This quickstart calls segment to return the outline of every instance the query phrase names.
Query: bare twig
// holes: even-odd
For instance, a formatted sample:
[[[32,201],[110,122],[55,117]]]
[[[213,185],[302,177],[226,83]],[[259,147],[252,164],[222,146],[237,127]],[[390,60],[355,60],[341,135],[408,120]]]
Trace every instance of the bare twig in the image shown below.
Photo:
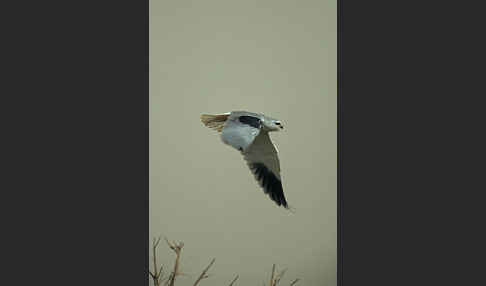
[[[277,285],[280,281],[281,279],[284,275],[287,269],[282,270],[276,277],[275,280],[274,285]]]
[[[163,275],[163,269],[162,265],[158,268],[157,262],[156,251],[161,239],[160,237],[153,239],[153,245],[152,249],[153,255],[153,270],[148,270],[149,274],[153,280],[155,286],[161,286],[163,282],[164,286],[174,286],[175,282],[177,276],[188,275],[180,272],[179,271],[180,259],[181,253],[184,243],[182,242],[176,243],[175,241],[171,242],[166,238],[164,238],[168,245],[170,249],[172,249],[176,255],[173,271],[168,275]],[[276,265],[273,263],[269,286],[277,286],[286,272],[287,268],[277,273],[276,272]],[[213,258],[208,265],[202,272],[192,286],[197,286],[200,282],[202,280],[209,277],[207,273],[214,263],[216,258]],[[231,282],[228,286],[233,286],[240,275],[236,275],[236,276]],[[291,282],[290,286],[295,285],[300,279],[296,279]],[[263,282],[263,286],[265,286],[265,282]]]
[[[234,283],[239,277],[239,275],[237,275],[234,279],[229,285],[230,286],[232,286]]]
[[[174,264],[174,268],[171,274],[165,283],[165,285],[172,286],[174,286],[175,280],[177,275],[179,275],[178,271],[180,258],[180,254],[184,244],[183,242],[179,242],[179,244],[175,243],[177,242],[170,243],[166,237],[165,239],[168,245],[176,254],[176,259]]]
[[[153,253],[153,262],[154,272],[151,272],[149,269],[149,274],[152,278],[154,282],[154,286],[160,286],[160,283],[163,276],[162,272],[163,268],[162,265],[159,269],[157,266],[156,250],[158,245],[160,241],[160,237],[156,240],[154,237],[153,241],[153,245],[152,249]]]
[[[213,264],[215,262],[215,258],[213,258],[209,264],[203,271],[199,277],[195,282],[193,285],[194,286],[195,286],[203,279],[208,277],[210,277],[206,274],[209,269]]]
[[[276,265],[274,263],[273,265],[271,275],[269,286],[274,286],[274,279],[275,269]]]
[[[169,274],[170,275],[163,280],[164,281],[164,285],[168,285],[168,282],[171,278],[172,274],[173,273]]]

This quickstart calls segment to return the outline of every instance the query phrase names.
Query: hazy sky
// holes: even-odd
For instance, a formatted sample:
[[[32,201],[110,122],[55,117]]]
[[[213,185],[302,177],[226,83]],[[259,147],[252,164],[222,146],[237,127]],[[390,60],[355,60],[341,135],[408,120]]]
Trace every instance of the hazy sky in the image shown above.
[[[337,173],[336,142],[337,123],[336,118],[336,1],[290,1],[150,0],[150,237],[163,236],[185,243],[181,260],[181,271],[188,275],[178,277],[177,286],[191,285],[213,257],[217,260],[209,272],[213,275],[199,285],[226,285],[239,273],[238,285],[261,285],[268,282],[272,264],[277,264],[277,269],[288,269],[280,285],[288,285],[295,277],[302,280],[296,285],[336,285],[336,177]],[[281,120],[285,127],[283,131],[269,134],[279,150],[283,187],[288,203],[297,210],[292,213],[276,205],[259,187],[239,152],[222,143],[218,133],[204,126],[199,119],[201,113],[217,114],[233,110],[260,112]],[[159,260],[168,270],[173,264],[174,255],[164,242],[158,250]]]

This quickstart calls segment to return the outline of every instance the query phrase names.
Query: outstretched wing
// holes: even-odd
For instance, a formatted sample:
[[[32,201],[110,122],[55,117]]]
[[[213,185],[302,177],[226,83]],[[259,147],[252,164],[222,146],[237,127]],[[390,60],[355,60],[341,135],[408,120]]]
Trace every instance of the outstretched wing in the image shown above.
[[[230,117],[226,122],[222,131],[221,137],[223,142],[229,145],[242,152],[248,149],[251,145],[260,132],[261,125],[261,121],[259,118],[251,116],[237,116],[235,117]]]
[[[278,152],[271,140],[267,132],[260,132],[248,149],[243,154],[246,161],[255,178],[263,189],[265,194],[268,194],[271,199],[278,205],[288,208],[288,205],[284,195],[280,175],[280,165],[278,156]]]

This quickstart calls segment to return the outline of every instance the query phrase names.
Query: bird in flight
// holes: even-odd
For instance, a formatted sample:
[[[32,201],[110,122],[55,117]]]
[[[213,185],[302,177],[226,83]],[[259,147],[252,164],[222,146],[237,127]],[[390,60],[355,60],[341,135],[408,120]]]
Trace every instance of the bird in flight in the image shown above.
[[[279,206],[289,209],[288,205],[283,192],[282,184],[280,174],[280,166],[277,149],[272,142],[269,136],[269,132],[274,131],[279,131],[284,128],[280,121],[261,114],[242,111],[234,111],[227,113],[214,115],[204,114],[201,115],[201,120],[204,125],[221,133],[221,138],[224,143],[231,146],[236,149],[242,154],[255,178],[266,194]]]

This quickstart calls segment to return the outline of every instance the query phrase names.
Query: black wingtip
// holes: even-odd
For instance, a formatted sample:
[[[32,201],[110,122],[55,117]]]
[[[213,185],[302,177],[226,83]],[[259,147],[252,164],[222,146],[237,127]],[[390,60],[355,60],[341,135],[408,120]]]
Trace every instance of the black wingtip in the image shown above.
[[[271,199],[279,206],[283,206],[284,208],[289,209],[289,207],[284,195],[281,181],[262,163],[251,163],[250,167],[254,173],[257,180],[263,189],[264,193],[268,194]]]

